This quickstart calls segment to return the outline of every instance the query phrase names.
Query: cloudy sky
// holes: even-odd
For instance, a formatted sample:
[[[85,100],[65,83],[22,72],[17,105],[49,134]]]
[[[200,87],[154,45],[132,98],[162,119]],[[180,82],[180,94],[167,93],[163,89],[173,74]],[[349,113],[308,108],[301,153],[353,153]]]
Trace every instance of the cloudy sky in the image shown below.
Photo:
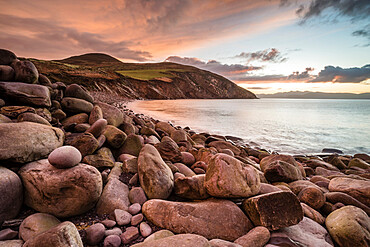
[[[370,92],[370,0],[175,0],[62,0],[32,0],[0,0],[0,47],[14,51],[19,56],[46,59],[58,59],[90,52],[104,52],[127,62],[153,62],[168,61],[193,65],[222,75],[258,94],[300,90],[331,92]]]

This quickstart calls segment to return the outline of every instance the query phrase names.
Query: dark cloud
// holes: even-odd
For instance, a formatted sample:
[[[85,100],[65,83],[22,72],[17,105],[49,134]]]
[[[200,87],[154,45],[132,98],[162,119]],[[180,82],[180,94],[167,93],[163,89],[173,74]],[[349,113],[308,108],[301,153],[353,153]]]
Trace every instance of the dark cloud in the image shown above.
[[[239,64],[233,64],[229,65],[227,64],[223,64],[218,61],[214,60],[210,60],[207,62],[201,61],[201,60],[197,58],[185,57],[174,56],[170,56],[164,61],[178,63],[182,64],[195,66],[199,68],[207,70],[227,76],[229,78],[231,78],[235,76],[245,74],[249,71],[258,70],[262,68],[263,67],[259,67]]]
[[[271,89],[271,87],[247,87],[247,89],[254,90],[262,90]]]
[[[284,57],[283,57],[280,51],[279,51],[275,48],[270,48],[272,49],[267,49],[259,51],[253,52],[243,52],[238,55],[235,56],[235,58],[244,58],[248,59],[248,63],[252,61],[272,62],[277,63],[285,62],[288,59]]]
[[[251,76],[247,76],[236,78],[235,79],[236,81],[241,82],[247,81],[256,82],[270,82],[281,81],[285,81],[287,78],[287,76],[281,75],[267,75],[259,76],[249,75]]]
[[[288,80],[306,80],[312,78],[312,75],[309,74],[310,71],[311,73],[314,69],[310,67],[309,67],[304,70],[306,71],[301,72],[301,73],[297,71],[292,73],[292,74],[287,77]]]
[[[368,43],[363,46],[370,46],[370,24],[366,26],[363,29],[357,30],[352,33],[353,36],[357,36],[364,37],[368,39]]]
[[[21,32],[17,32],[17,34],[11,32],[5,33],[0,33],[0,43],[9,45],[8,49],[15,50],[21,55],[26,54],[31,51],[45,54],[53,52],[63,54],[69,55],[84,52],[92,52],[90,51],[108,53],[116,57],[124,59],[131,59],[137,61],[148,61],[151,57],[151,53],[129,49],[130,43],[125,41],[115,42],[105,40],[102,35],[79,31],[73,28],[64,27],[48,20],[25,18],[2,14],[0,14],[0,28],[5,28],[9,30],[24,30],[24,33],[28,33],[28,35],[21,34]]]
[[[354,20],[362,19],[370,17],[370,0],[312,0],[309,5],[302,5],[298,8],[297,13],[302,17],[303,21],[318,16],[322,15],[324,11],[330,8],[334,10],[338,15],[351,17]]]
[[[356,67],[352,68],[345,68],[330,66],[326,66],[323,71],[322,69],[316,78],[309,81],[310,82],[324,82],[347,83],[359,83],[364,81],[368,79],[370,79],[370,64],[368,64],[360,68]]]

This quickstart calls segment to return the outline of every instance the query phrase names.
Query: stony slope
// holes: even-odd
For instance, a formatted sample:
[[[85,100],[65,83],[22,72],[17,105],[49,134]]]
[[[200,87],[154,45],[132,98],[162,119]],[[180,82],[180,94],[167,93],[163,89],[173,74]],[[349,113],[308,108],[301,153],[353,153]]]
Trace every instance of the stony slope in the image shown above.
[[[243,98],[257,98],[253,93],[238,86],[229,80],[219,75],[190,66],[164,62],[162,63],[123,63],[109,55],[97,53],[92,53],[83,55],[71,57],[66,59],[54,61],[48,61],[31,59],[41,73],[45,75],[52,81],[61,81],[67,84],[74,83],[81,84],[91,91],[101,91],[116,94],[131,99],[170,99],[199,98],[220,99]]]

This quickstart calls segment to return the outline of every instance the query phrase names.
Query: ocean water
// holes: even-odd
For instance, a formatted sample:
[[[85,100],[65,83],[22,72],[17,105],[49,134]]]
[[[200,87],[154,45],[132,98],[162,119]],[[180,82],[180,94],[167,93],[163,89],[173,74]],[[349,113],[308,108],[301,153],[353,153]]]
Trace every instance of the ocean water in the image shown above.
[[[192,99],[188,100],[160,100],[136,101],[129,103],[127,107],[137,113],[142,113],[163,121],[171,121],[174,125],[187,126],[198,132],[208,132],[212,134],[228,135],[242,138],[249,146],[264,148],[268,150],[291,154],[306,154],[321,153],[323,148],[334,148],[342,150],[345,154],[366,153],[370,154],[370,100],[303,99],[263,99],[205,100]]]

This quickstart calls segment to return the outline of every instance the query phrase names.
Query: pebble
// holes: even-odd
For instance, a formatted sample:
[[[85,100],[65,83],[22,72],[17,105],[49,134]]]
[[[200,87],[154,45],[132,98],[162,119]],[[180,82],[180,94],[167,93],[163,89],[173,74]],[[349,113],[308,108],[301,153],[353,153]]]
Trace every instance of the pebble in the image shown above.
[[[117,223],[113,220],[108,219],[104,220],[101,222],[101,223],[107,227],[107,228],[111,228],[115,226],[116,224]]]
[[[118,236],[122,234],[122,230],[120,228],[116,227],[110,230],[106,230],[105,232],[105,236],[116,235]]]
[[[114,216],[117,223],[117,224],[121,226],[129,224],[131,221],[132,215],[126,211],[124,210],[119,209],[115,209],[114,212]]]
[[[11,230],[13,229],[8,228],[7,229],[1,230],[0,233],[0,241],[9,240],[11,240],[18,236],[18,232],[16,231]]]
[[[143,214],[138,214],[134,216],[131,218],[131,224],[132,226],[136,226],[143,221],[144,217]]]
[[[144,191],[141,187],[135,187],[131,189],[129,193],[129,199],[132,204],[136,203],[140,203],[138,204],[143,205],[147,200],[147,198]]]
[[[143,237],[145,237],[149,236],[152,232],[152,228],[145,222],[141,222],[140,227],[140,232]]]
[[[82,157],[80,151],[76,148],[72,146],[63,146],[56,149],[49,154],[48,159],[49,163],[55,167],[60,169],[64,169],[73,167],[75,166],[81,161]]]
[[[104,241],[104,247],[119,247],[121,244],[121,238],[119,236],[115,235],[109,235],[111,236],[107,236]]]
[[[138,214],[141,210],[141,205],[139,203],[135,203],[133,204],[128,208],[128,212],[133,215],[134,215]]]
[[[96,245],[100,243],[103,239],[105,235],[105,226],[101,223],[97,223],[93,225],[92,225],[85,230],[86,232],[86,239],[88,244],[91,245]]]
[[[122,241],[123,244],[127,244],[133,241],[134,240],[139,237],[139,231],[137,227],[128,227],[124,233],[120,235],[120,237]]]

